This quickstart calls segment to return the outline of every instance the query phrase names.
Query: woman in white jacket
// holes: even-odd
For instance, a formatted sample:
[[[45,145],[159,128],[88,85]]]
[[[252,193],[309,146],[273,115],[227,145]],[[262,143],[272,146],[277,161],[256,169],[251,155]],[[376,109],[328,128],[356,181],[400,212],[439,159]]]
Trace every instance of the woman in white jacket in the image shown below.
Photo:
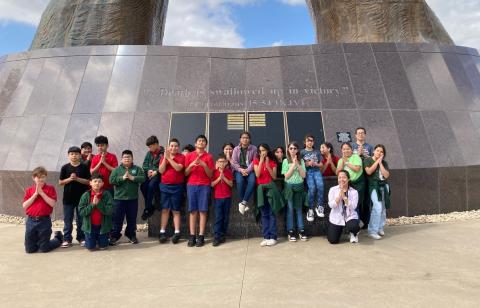
[[[330,188],[328,196],[328,203],[331,210],[329,217],[329,221],[327,233],[327,239],[332,244],[338,244],[344,228],[350,233],[350,243],[358,243],[358,233],[360,230],[358,216],[356,209],[358,202],[358,192],[349,185],[349,173],[343,169],[338,172],[338,185]]]

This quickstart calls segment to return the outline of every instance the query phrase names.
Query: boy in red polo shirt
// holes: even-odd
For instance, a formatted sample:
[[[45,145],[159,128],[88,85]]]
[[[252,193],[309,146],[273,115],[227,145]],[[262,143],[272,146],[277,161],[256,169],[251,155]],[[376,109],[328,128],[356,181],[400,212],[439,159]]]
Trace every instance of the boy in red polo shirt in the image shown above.
[[[37,167],[32,172],[32,179],[36,184],[26,189],[22,205],[28,217],[26,222],[25,243],[25,249],[27,253],[33,253],[38,251],[43,252],[48,252],[59,247],[63,241],[63,233],[57,230],[54,234],[54,238],[50,239],[52,232],[52,225],[50,217],[57,200],[57,196],[54,186],[46,184],[47,170],[43,167]]]
[[[108,152],[108,138],[104,136],[100,135],[95,138],[94,141],[96,145],[99,153],[92,157],[90,167],[90,173],[92,174],[96,173],[101,174],[104,180],[104,184],[103,189],[109,191],[112,196],[113,194],[113,186],[110,184],[109,179],[111,172],[118,166],[118,162],[117,157],[113,154]]]
[[[231,206],[231,200],[233,181],[233,174],[230,168],[226,168],[228,161],[224,153],[219,155],[216,163],[217,167],[214,172],[212,186],[214,191],[215,207],[215,222],[214,229],[215,237],[213,242],[213,246],[217,246],[225,242],[225,236],[228,228],[230,208]]]
[[[206,147],[208,143],[207,138],[203,135],[198,135],[195,142],[196,151],[187,154],[185,158],[185,175],[188,176],[187,187],[187,192],[189,217],[190,237],[188,243],[188,247],[194,247],[192,246],[202,247],[204,244],[205,227],[207,218],[208,206],[210,198],[211,182],[211,178],[213,174],[214,166],[212,155],[205,151]],[[196,235],[196,228],[197,216],[200,216],[199,229],[198,241]]]

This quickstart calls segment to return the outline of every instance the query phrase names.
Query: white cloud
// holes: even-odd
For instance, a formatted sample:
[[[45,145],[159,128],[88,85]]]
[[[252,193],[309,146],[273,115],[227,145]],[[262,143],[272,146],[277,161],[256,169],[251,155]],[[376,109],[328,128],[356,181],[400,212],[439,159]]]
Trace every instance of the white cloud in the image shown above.
[[[35,26],[37,26],[40,20],[41,15],[43,11],[48,4],[49,0],[0,0],[0,21],[4,22],[13,21],[19,22]]]
[[[277,41],[271,44],[273,45],[270,45],[274,47],[279,46],[283,46],[284,44],[282,40],[278,41]]]
[[[279,1],[285,4],[294,6],[299,5],[306,5],[306,1],[304,0],[281,0]]]

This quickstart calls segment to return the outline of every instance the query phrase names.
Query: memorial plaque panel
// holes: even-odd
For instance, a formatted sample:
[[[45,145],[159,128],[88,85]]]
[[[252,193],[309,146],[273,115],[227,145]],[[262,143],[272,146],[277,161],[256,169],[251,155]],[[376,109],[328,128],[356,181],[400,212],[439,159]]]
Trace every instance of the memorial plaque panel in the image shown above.
[[[279,111],[284,109],[284,93],[282,76],[281,59],[277,57],[269,58],[247,59],[246,64],[246,89],[248,89],[248,93],[246,94],[247,102],[247,110],[256,111]]]
[[[208,95],[211,63],[209,58],[203,57],[179,57],[178,61],[176,78],[175,83],[175,89],[173,89],[174,100],[173,111],[204,112],[208,110]]]
[[[341,95],[336,93],[339,92],[344,95],[345,90],[342,86],[341,91],[337,89],[322,89],[317,86],[317,84],[314,61],[313,57],[310,55],[306,55],[302,56],[297,56],[281,57],[281,67],[283,79],[284,110],[304,111],[309,110],[314,110],[319,111],[321,106],[319,96],[337,95]],[[329,94],[323,94],[324,92]]]
[[[326,141],[332,143],[335,149],[335,153],[340,153],[340,145],[336,139],[336,132],[351,132],[352,137],[354,137],[355,129],[361,125],[359,114],[357,110],[326,110],[322,112],[324,124],[325,135]]]
[[[246,70],[246,61],[242,59],[229,59],[211,58],[211,66],[209,98],[209,110],[214,111],[244,111],[246,108],[246,95],[245,86],[246,82],[245,78]]]
[[[174,138],[178,139],[180,143],[182,148],[187,144],[195,145],[195,140],[197,136],[201,134],[206,135],[207,118],[205,113],[171,113],[170,130],[170,134],[169,139]]]

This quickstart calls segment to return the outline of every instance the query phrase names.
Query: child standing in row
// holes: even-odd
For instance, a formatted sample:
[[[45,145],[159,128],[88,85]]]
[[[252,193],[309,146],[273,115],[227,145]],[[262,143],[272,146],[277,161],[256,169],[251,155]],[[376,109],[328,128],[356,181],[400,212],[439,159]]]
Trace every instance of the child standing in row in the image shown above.
[[[92,158],[90,166],[90,174],[99,173],[104,179],[104,190],[108,190],[113,195],[114,191],[112,186],[109,181],[110,174],[118,165],[117,157],[113,154],[108,152],[108,148],[109,146],[107,137],[101,135],[96,137],[94,141],[98,149],[98,153],[94,156]]]
[[[306,170],[306,178],[308,191],[309,209],[307,213],[307,220],[310,222],[314,220],[314,207],[318,217],[324,217],[323,197],[324,191],[324,186],[322,173],[320,168],[323,166],[321,162],[322,161],[322,157],[319,151],[314,149],[314,139],[313,135],[306,135],[304,140],[305,148],[300,152],[301,156],[305,162]],[[315,200],[317,202],[317,206],[315,209]]]
[[[233,183],[233,175],[231,170],[227,167],[228,161],[226,155],[222,153],[219,156],[216,163],[216,169],[214,172],[212,186],[214,191],[215,207],[215,222],[214,229],[215,237],[213,242],[213,246],[217,246],[224,242],[228,227]]]

